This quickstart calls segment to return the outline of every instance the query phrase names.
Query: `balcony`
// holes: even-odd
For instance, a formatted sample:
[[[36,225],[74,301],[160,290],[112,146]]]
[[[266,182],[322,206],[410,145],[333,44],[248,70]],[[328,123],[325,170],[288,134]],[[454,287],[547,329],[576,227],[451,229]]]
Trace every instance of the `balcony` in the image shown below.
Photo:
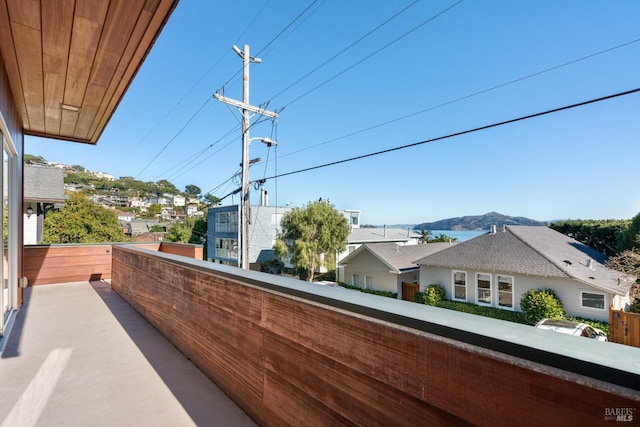
[[[0,417],[38,413],[40,425],[150,424],[249,425],[253,420],[260,425],[602,425],[629,414],[637,420],[640,404],[640,349],[611,343],[601,343],[403,301],[393,300],[195,260],[154,247],[101,245],[86,247],[25,248],[25,265],[31,284],[70,280],[75,266],[85,282],[27,288],[23,307],[0,365]],[[22,400],[42,370],[46,374],[36,385],[36,403]],[[210,379],[236,403],[232,405],[200,372]],[[39,403],[48,388],[48,404]],[[84,261],[78,252],[94,259]],[[168,245],[164,250],[178,252]]]

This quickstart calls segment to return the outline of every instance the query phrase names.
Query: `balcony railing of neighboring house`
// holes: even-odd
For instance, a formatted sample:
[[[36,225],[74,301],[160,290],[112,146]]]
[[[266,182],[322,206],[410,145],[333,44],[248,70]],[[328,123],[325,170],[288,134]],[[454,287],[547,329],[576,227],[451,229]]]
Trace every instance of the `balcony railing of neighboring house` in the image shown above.
[[[305,282],[167,254],[132,245],[112,246],[112,287],[260,424],[273,425],[458,425],[463,424],[492,425],[558,425],[600,425],[617,411],[640,410],[640,352],[636,348],[555,334],[529,327],[402,301],[355,293],[339,288],[315,286]]]

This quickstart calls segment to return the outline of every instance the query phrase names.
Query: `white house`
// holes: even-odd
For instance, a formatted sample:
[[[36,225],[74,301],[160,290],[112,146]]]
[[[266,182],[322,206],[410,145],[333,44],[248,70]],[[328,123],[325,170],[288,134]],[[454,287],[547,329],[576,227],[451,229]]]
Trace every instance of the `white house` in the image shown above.
[[[530,289],[547,288],[553,289],[563,303],[567,315],[608,321],[608,307],[623,308],[629,303],[629,288],[635,279],[605,267],[606,256],[579,242],[545,226],[506,226],[498,230],[492,226],[492,231],[418,260],[420,267],[420,290],[433,283],[444,286],[447,299],[457,300],[510,310],[520,310],[520,300],[523,294]]]
[[[389,243],[364,243],[338,263],[344,275],[343,282],[365,289],[394,292],[398,294],[398,298],[402,299],[402,283],[419,283],[419,267],[416,260],[450,247],[455,243],[434,243],[414,245],[404,245],[393,242]]]
[[[186,204],[186,199],[184,196],[180,195],[173,195],[173,199],[172,200],[173,206],[180,207],[185,206]]]

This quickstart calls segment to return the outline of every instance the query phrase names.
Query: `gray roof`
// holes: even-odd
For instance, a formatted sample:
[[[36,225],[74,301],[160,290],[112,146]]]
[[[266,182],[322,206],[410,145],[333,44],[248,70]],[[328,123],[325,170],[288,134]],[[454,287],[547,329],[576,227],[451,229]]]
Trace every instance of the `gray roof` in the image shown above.
[[[393,242],[405,242],[417,239],[419,238],[419,234],[407,229],[393,228],[377,228],[366,227],[362,228],[353,228],[348,235],[348,243],[352,244],[357,243]]]
[[[28,202],[63,203],[67,198],[64,193],[64,171],[59,168],[45,166],[24,164],[24,200]]]
[[[507,226],[493,234],[487,233],[437,253],[424,257],[416,262],[421,265],[445,267],[455,269],[471,269],[480,271],[509,273],[545,277],[553,277],[570,278],[600,289],[621,295],[625,295],[634,279],[604,266],[606,256],[575,240],[546,226]],[[592,267],[587,266],[590,258]]]
[[[457,243],[433,243],[423,244],[401,245],[394,243],[368,243],[361,246],[342,260],[339,264],[346,264],[352,259],[356,257],[364,251],[368,251],[397,273],[419,268],[416,262],[417,259],[440,251],[449,248]]]

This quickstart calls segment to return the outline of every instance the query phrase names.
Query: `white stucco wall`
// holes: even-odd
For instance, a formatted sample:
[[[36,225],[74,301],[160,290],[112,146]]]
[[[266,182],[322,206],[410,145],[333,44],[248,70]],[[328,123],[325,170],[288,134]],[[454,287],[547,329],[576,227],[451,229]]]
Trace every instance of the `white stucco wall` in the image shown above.
[[[344,278],[345,282],[351,285],[353,275],[356,274],[360,276],[360,287],[365,288],[365,277],[368,276],[372,278],[372,289],[381,291],[398,292],[397,278],[397,274],[390,273],[389,267],[382,262],[368,251],[364,251],[354,258],[350,260],[344,268],[345,273]]]
[[[530,289],[548,288],[553,289],[564,305],[565,313],[569,316],[576,316],[604,321],[608,321],[608,311],[610,305],[614,304],[615,295],[577,281],[566,278],[547,278],[531,276],[513,275],[505,273],[486,271],[464,270],[456,270],[467,272],[466,301],[472,303],[478,303],[476,297],[476,273],[491,274],[492,306],[498,308],[497,295],[497,275],[512,276],[514,288],[513,296],[514,310],[520,311],[520,300],[523,294]],[[452,299],[453,293],[453,269],[421,266],[420,271],[420,289],[421,293],[428,285],[434,283],[442,285],[445,290],[447,299]],[[604,295],[604,309],[597,309],[581,306],[581,291]]]

